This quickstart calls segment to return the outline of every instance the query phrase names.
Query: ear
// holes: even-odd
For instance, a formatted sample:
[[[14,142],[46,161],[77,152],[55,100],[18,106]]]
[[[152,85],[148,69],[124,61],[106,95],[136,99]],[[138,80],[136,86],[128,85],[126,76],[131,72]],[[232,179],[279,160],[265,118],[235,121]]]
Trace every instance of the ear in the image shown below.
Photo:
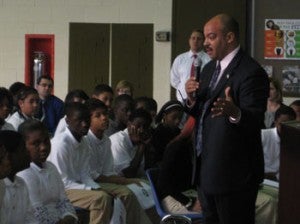
[[[66,115],[65,120],[67,124],[68,126],[70,122],[70,120]]]
[[[18,104],[19,108],[22,108],[24,104],[24,101],[22,100],[18,100]]]
[[[228,32],[226,35],[227,44],[228,43],[232,43],[235,39],[235,34],[232,32]]]
[[[161,121],[164,122],[166,115],[166,113],[164,113],[163,112]]]

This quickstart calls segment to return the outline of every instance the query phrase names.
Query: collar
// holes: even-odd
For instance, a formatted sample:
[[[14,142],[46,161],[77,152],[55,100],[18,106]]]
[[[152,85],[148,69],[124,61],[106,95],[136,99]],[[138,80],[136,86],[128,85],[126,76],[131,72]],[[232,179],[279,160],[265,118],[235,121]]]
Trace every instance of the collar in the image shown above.
[[[203,50],[197,51],[199,52],[195,53],[191,50],[189,50],[188,54],[189,58],[193,58],[193,55],[197,54],[196,55],[198,56],[196,57],[200,57],[204,52]]]
[[[34,163],[32,162],[31,161],[30,166],[33,170],[37,170],[38,172],[42,172],[46,167],[47,166],[45,161],[42,165],[43,165],[43,168],[41,168]]]
[[[124,132],[126,137],[128,141],[128,143],[130,147],[134,147],[133,143],[132,142],[129,135],[128,129],[127,128],[122,132]]]
[[[276,127],[271,129],[273,133],[274,137],[274,139],[276,142],[276,143],[280,144],[280,136],[278,134],[277,128]]]
[[[221,71],[227,68],[227,67],[236,55],[240,49],[240,45],[231,52],[227,55],[220,61],[221,65]],[[218,60],[217,64],[219,62]]]
[[[68,127],[66,128],[64,133],[67,135],[68,139],[68,144],[71,144],[72,148],[77,148],[80,144],[81,143],[77,141],[71,132]]]
[[[9,187],[16,187],[20,186],[20,184],[19,180],[17,176],[16,175],[13,183],[9,178],[4,178],[3,181],[4,179],[4,184]]]
[[[104,137],[104,134],[100,140],[89,128],[89,130],[87,136],[87,138],[91,139],[91,140],[97,144],[99,144],[103,141]]]

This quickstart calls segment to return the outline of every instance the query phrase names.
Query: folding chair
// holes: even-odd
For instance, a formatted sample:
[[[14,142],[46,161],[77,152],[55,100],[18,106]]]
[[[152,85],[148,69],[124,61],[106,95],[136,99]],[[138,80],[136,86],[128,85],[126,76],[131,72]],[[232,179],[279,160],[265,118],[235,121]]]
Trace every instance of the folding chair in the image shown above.
[[[162,219],[161,220],[161,224],[165,223],[165,224],[169,223],[176,224],[186,224],[197,223],[201,223],[203,216],[202,214],[184,214],[176,215],[168,213],[162,208],[161,203],[156,191],[156,181],[158,177],[159,169],[157,168],[153,168],[146,170],[147,179],[149,180],[153,196],[155,203],[155,207],[158,214]]]

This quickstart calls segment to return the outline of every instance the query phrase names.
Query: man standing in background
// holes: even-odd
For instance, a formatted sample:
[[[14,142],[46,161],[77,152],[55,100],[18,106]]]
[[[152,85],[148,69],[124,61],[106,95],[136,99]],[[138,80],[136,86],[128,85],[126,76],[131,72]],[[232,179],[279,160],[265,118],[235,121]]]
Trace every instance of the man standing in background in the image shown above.
[[[195,76],[194,72],[194,68],[193,64],[197,61],[199,66],[201,66],[201,70],[207,62],[211,61],[209,57],[203,50],[203,45],[204,37],[203,32],[199,29],[194,29],[191,34],[189,40],[190,51],[183,53],[176,57],[173,63],[170,74],[170,78],[171,86],[176,89],[176,96],[178,101],[183,102],[187,97],[185,89],[185,83],[191,76]]]

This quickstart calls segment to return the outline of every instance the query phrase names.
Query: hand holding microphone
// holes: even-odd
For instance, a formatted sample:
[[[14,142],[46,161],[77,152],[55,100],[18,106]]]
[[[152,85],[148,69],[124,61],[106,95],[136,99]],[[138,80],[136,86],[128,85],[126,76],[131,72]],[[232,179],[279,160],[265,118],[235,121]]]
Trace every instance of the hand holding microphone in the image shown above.
[[[195,81],[199,83],[200,79],[201,73],[202,60],[198,57],[196,58],[195,58],[193,62],[194,72],[196,78]],[[197,90],[193,93],[193,97],[196,97],[196,94]]]

